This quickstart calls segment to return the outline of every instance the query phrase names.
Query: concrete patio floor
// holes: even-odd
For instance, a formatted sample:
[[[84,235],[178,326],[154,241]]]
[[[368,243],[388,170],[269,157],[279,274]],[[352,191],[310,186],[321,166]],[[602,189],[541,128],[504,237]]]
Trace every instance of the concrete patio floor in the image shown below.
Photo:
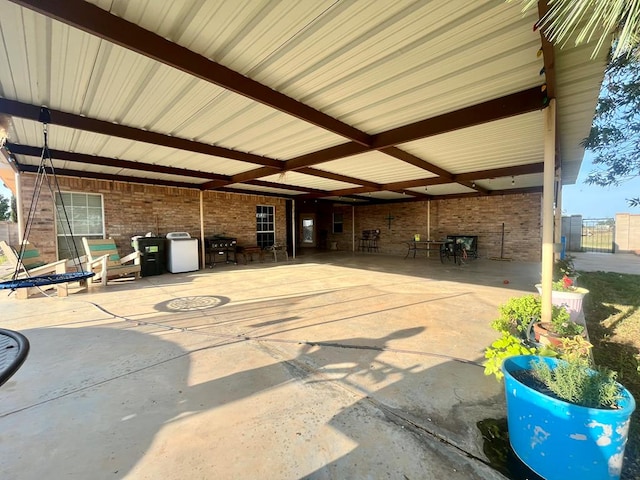
[[[515,295],[534,292],[541,265],[480,259],[460,267],[425,258],[407,259],[380,255],[337,252],[302,256],[288,262],[223,265],[193,273],[173,274],[113,282],[109,286],[71,294],[68,298],[45,297],[19,300],[0,291],[0,327],[21,331],[32,343],[26,364],[0,389],[0,479],[80,478],[258,479],[500,479],[505,478],[487,465],[476,421],[505,416],[502,386],[492,378],[484,377],[481,364],[484,349],[497,335],[489,326],[500,304]]]

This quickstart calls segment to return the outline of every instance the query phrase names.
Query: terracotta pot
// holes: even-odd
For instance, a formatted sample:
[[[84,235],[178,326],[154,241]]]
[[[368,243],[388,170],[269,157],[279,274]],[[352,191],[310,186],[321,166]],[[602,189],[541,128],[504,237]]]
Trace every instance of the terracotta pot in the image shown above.
[[[545,322],[538,322],[533,324],[533,329],[536,342],[543,344],[550,344],[553,346],[559,347],[562,346],[562,339],[563,337],[556,334],[551,330],[551,323]]]

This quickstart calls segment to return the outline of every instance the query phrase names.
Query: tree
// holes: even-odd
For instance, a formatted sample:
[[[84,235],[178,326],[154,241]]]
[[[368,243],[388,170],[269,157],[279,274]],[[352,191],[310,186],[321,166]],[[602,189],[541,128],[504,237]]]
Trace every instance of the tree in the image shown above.
[[[604,80],[590,133],[584,143],[585,148],[595,154],[594,164],[596,168],[587,175],[586,183],[604,186],[617,185],[632,178],[640,176],[640,61],[637,54],[612,59],[607,67]],[[640,196],[627,199],[628,204],[633,207],[640,206]]]
[[[548,8],[544,16],[536,23],[548,40],[561,48],[569,42],[578,45],[598,39],[593,56],[602,48],[610,49],[609,60],[590,134],[583,144],[586,149],[594,153],[596,169],[588,174],[586,183],[603,186],[616,185],[640,175],[640,2],[636,0],[546,0]],[[538,7],[538,0],[521,0],[523,11]],[[630,206],[640,207],[640,196],[627,199]]]
[[[11,209],[9,200],[5,197],[0,195],[0,221],[9,220],[11,217]]]
[[[11,200],[11,215],[10,220],[15,223],[19,222],[18,221],[17,216],[17,200],[15,195],[12,195]]]

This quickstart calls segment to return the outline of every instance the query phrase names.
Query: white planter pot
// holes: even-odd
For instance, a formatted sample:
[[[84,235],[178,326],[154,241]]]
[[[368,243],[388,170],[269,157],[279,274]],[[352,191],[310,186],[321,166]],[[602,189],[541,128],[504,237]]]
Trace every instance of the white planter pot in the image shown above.
[[[552,291],[552,305],[563,306],[569,311],[571,321],[581,324],[586,327],[583,311],[583,299],[589,292],[587,289],[578,287],[574,290],[570,291]],[[542,294],[542,284],[536,284],[536,287],[539,293]]]

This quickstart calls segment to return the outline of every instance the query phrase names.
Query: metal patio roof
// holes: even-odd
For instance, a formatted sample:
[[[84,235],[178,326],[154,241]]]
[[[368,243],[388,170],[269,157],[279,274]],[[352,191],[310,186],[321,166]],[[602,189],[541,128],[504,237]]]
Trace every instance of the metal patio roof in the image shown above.
[[[490,0],[432,2],[401,0],[161,0],[132,2],[125,0],[0,0],[0,111],[11,118],[7,148],[13,167],[23,172],[36,170],[43,141],[39,113],[41,105],[50,109],[49,142],[57,174],[153,184],[274,195],[290,198],[374,202],[542,191],[543,153],[543,110],[551,97],[557,100],[557,160],[564,184],[575,182],[584,153],[580,143],[589,131],[604,71],[606,52],[591,60],[592,47],[553,48],[532,28],[539,16],[534,13],[523,14],[519,3]]]

